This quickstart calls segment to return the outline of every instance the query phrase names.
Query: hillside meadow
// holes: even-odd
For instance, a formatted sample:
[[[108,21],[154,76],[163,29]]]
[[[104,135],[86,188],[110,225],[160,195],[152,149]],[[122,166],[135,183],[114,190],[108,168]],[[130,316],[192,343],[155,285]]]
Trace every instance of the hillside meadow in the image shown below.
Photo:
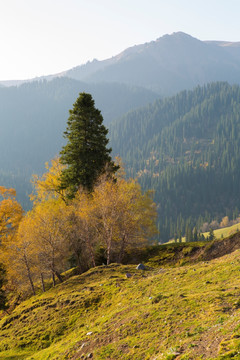
[[[238,223],[231,226],[214,230],[214,234],[217,239],[224,238],[229,236],[239,231],[240,227],[240,224]],[[203,233],[204,236],[206,236],[209,234],[207,233]]]
[[[9,314],[4,314],[0,322],[0,360],[18,359],[39,360],[53,359],[106,359],[165,360],[176,359],[180,360],[201,359],[240,359],[240,249],[218,258],[212,258],[221,254],[222,244],[227,252],[232,250],[229,244],[233,243],[239,248],[239,235],[223,243],[219,242],[206,243],[176,244],[153,247],[145,255],[146,270],[137,270],[136,265],[126,265],[112,264],[108,266],[98,266],[80,275],[71,276],[63,283],[49,289],[45,293],[30,297],[21,303]],[[65,273],[66,278],[70,275]]]
[[[216,239],[222,239],[228,237],[237,233],[238,232],[239,232],[240,227],[240,223],[238,223],[227,227],[221,228],[214,230],[214,235]],[[209,235],[209,232],[206,232],[202,233],[204,236],[206,239]],[[168,244],[176,242],[175,241],[174,239],[170,239],[168,243]],[[184,242],[186,242],[186,237],[182,237],[181,241]],[[177,242],[179,242],[179,239],[177,239]]]

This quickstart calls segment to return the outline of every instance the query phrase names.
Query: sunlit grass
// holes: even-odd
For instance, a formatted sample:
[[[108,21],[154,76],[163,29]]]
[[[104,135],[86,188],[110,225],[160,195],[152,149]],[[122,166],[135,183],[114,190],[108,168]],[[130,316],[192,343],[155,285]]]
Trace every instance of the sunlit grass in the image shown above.
[[[131,360],[160,359],[239,359],[240,337],[240,250],[213,261],[177,267],[156,267],[156,259],[150,259],[149,263],[155,263],[155,267],[144,271],[137,270],[135,265],[124,266],[115,264],[91,269],[86,273],[72,278],[41,295],[30,298],[15,309],[12,314],[2,319],[0,323],[0,359],[57,360],[86,358],[90,354],[96,359],[127,359]],[[125,273],[131,273],[131,277],[127,278]],[[192,253],[189,248],[186,253]]]
[[[240,223],[238,223],[231,226],[214,230],[214,235],[216,239],[220,239],[228,237],[240,231]],[[203,233],[202,233],[206,239],[209,235],[209,232],[205,232]],[[165,244],[171,244],[176,242],[174,241],[176,240],[172,239],[170,241]],[[186,242],[186,238],[184,237],[183,236],[181,240],[184,244]],[[177,244],[179,241],[179,239],[177,239]]]

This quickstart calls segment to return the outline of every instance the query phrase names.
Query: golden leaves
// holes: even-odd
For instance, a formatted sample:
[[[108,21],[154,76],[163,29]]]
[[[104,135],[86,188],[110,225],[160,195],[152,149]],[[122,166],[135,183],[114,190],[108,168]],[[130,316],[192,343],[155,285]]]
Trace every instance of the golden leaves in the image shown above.
[[[65,193],[61,190],[59,190],[60,180],[60,176],[65,166],[61,164],[58,157],[55,157],[51,162],[51,167],[48,162],[45,166],[48,171],[42,175],[44,176],[32,175],[32,183],[34,187],[35,191],[30,195],[30,199],[32,200],[34,204],[41,202],[46,201],[53,198],[55,199],[59,198],[59,197],[63,199]]]
[[[133,179],[125,180],[122,172],[113,180],[103,175],[91,194],[79,189],[74,199],[64,202],[64,194],[59,192],[58,188],[60,175],[63,168],[57,157],[51,162],[51,166],[47,165],[47,171],[42,177],[34,176],[33,181],[35,188],[35,193],[32,197],[34,204],[33,209],[24,216],[21,208],[15,199],[15,190],[0,187],[0,191],[3,199],[0,204],[0,235],[2,239],[2,259],[7,269],[8,276],[19,285],[25,285],[27,280],[35,294],[35,282],[44,284],[43,276],[55,278],[55,274],[62,282],[61,272],[67,270],[70,266],[69,261],[70,257],[82,272],[95,264],[99,254],[99,249],[104,250],[105,258],[108,264],[113,261],[122,262],[125,254],[131,248],[135,248],[145,243],[157,232],[155,223],[157,214],[155,205],[153,201],[151,192],[142,194],[140,185]]]
[[[0,202],[0,235],[1,241],[4,241],[4,238],[8,237],[13,234],[16,229],[18,226],[22,218],[23,214],[23,210],[21,206],[16,200],[15,198],[16,194],[15,190],[10,188],[10,189],[0,186],[0,193],[3,199]]]

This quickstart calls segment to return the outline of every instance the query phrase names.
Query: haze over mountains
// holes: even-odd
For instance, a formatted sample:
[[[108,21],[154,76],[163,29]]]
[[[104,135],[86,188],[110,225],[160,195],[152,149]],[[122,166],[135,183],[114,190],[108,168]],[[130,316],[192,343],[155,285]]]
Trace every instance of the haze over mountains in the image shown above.
[[[60,150],[64,141],[62,136],[68,119],[68,112],[80,92],[84,91],[92,94],[98,108],[102,111],[106,126],[111,128],[111,145],[114,155],[120,154],[126,164],[129,175],[138,176],[144,189],[155,188],[161,220],[159,225],[163,241],[180,229],[184,233],[186,226],[192,226],[197,223],[200,228],[202,221],[209,221],[224,215],[236,216],[240,205],[238,201],[238,186],[240,162],[238,154],[238,137],[233,136],[234,132],[238,133],[239,123],[238,108],[240,88],[231,84],[240,84],[240,43],[201,41],[181,32],[163,36],[155,41],[127,49],[120,54],[104,61],[93,61],[60,74],[52,75],[37,80],[0,82],[0,185],[15,187],[19,198],[25,208],[29,208],[28,193],[32,191],[29,181],[32,174],[43,172],[45,161],[50,161]],[[215,81],[219,83],[206,87],[198,87]],[[220,206],[216,206],[217,199],[221,199]],[[179,90],[185,91],[176,95]],[[202,183],[198,183],[199,175]],[[173,96],[162,100],[169,95]],[[213,185],[218,181],[218,186]]]
[[[81,80],[94,82],[103,81],[115,81],[138,85],[154,90],[161,94],[166,95],[172,94],[183,89],[188,89],[209,82],[220,80],[225,80],[231,83],[240,81],[240,65],[239,61],[240,57],[240,43],[204,42],[196,39],[186,34],[180,32],[172,35],[166,35],[152,42],[130,48],[118,55],[112,58],[101,62],[95,61],[68,71],[65,75]]]
[[[184,89],[190,89],[196,86],[215,81],[227,81],[231,83],[240,83],[240,42],[235,43],[223,41],[201,41],[182,32],[178,32],[171,35],[166,35],[154,41],[140,45],[136,45],[109,59],[101,61],[94,60],[59,74],[42,77],[50,80],[58,76],[64,76],[79,80],[86,82],[116,82],[148,88],[164,96],[173,94]],[[21,84],[23,81],[18,82],[8,81],[2,81],[1,84],[8,85]]]
[[[157,98],[158,94],[142,88],[132,87],[123,84],[109,83],[89,84],[75,80],[66,78],[57,78],[50,81],[30,82],[17,87],[0,88],[0,151],[1,155],[0,160],[0,183],[5,186],[11,186],[17,189],[18,196],[25,208],[30,206],[26,192],[31,192],[31,187],[29,183],[29,179],[33,173],[41,173],[44,169],[44,164],[58,154],[64,144],[63,133],[66,129],[66,125],[69,114],[68,112],[77,98],[79,93],[84,91],[92,94],[97,106],[102,112],[107,127],[113,119],[120,117],[125,113],[134,108],[145,105]]]

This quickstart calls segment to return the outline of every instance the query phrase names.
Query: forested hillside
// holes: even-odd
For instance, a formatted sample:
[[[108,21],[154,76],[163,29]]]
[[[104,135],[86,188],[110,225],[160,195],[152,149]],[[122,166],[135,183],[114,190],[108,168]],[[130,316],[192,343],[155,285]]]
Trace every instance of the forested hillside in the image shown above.
[[[240,165],[240,86],[231,86],[226,83],[215,83],[202,87],[198,87],[193,91],[184,91],[173,97],[157,101],[153,104],[140,110],[131,112],[111,126],[111,137],[112,145],[115,155],[120,155],[124,160],[129,175],[138,176],[143,188],[155,188],[155,200],[158,204],[159,220],[159,228],[162,241],[179,233],[185,234],[186,228],[197,225],[198,231],[203,222],[213,220],[228,215],[230,219],[238,215],[240,207],[240,189],[239,185]]]
[[[114,155],[121,155],[129,176],[138,176],[143,189],[155,188],[155,200],[158,204],[160,237],[163,242],[176,235],[185,234],[187,228],[197,226],[199,231],[203,222],[209,222],[227,215],[230,220],[238,216],[240,207],[239,201],[240,197],[238,184],[240,163],[239,144],[240,88],[226,83],[215,83],[190,91],[184,91],[173,97],[162,100],[155,100],[153,104],[131,112],[116,121],[111,125],[109,134]],[[19,87],[0,88],[1,123],[0,144],[1,155],[0,164],[0,177],[1,185],[15,188],[19,199],[25,209],[30,206],[28,195],[31,191],[30,179],[33,173],[43,172],[45,162],[57,155],[63,144],[63,133],[70,108],[80,90],[91,91],[98,107],[102,112],[106,125],[109,126],[110,121],[134,107],[138,107],[156,99],[156,94],[137,88],[130,88],[124,85],[110,84],[88,85],[71,79],[61,78],[48,82],[44,81],[26,84]]]
[[[83,91],[90,92],[93,96],[99,109],[101,109],[106,126],[114,119],[122,115],[126,112],[134,108],[138,108],[141,104],[146,104],[157,98],[156,94],[148,90],[119,84],[88,84],[71,79],[63,78],[58,78],[51,81],[42,81],[23,84],[19,87],[0,88],[0,124],[1,128],[0,135],[0,184],[9,187],[16,188],[19,199],[25,208],[29,206],[27,193],[31,193],[31,186],[29,182],[30,178],[33,173],[38,173],[43,171],[45,162],[50,160],[58,154],[63,144],[63,133],[68,116],[68,112],[79,93]]]

